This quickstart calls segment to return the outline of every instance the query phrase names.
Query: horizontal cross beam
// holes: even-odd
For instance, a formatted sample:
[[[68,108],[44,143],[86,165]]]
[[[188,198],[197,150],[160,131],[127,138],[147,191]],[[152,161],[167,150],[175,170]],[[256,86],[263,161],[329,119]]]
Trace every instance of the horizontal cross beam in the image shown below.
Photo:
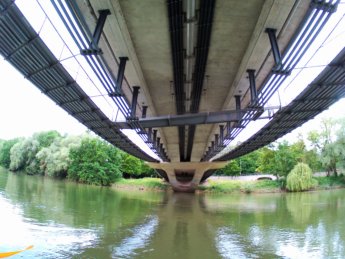
[[[254,109],[243,109],[237,111],[231,110],[229,111],[211,112],[196,113],[179,115],[172,115],[155,117],[147,118],[143,118],[138,120],[139,124],[144,128],[154,128],[169,127],[190,125],[209,124],[223,123],[230,121],[236,122],[244,116],[246,112]],[[116,125],[123,129],[130,128],[130,122],[117,122]],[[257,111],[262,110],[260,109],[256,109]]]

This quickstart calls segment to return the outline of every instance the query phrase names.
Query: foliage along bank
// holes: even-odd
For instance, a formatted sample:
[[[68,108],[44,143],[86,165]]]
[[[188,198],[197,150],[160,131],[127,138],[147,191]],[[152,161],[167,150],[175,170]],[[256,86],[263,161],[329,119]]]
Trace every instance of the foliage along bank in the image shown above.
[[[337,176],[339,171],[344,171],[345,167],[345,118],[339,120],[335,120],[330,118],[326,118],[321,121],[319,130],[310,131],[305,139],[300,135],[292,145],[286,141],[272,143],[260,149],[241,157],[230,161],[226,167],[217,171],[215,175],[229,175],[252,174],[258,172],[268,174],[273,174],[282,177],[287,177],[288,173],[293,169],[296,164],[302,162],[308,165],[313,172],[327,172],[328,176],[331,175]]]
[[[24,171],[26,173],[32,175],[43,175],[60,178],[67,178],[79,182],[98,185],[107,186],[123,176],[127,177],[136,178],[151,176],[156,176],[154,170],[150,168],[142,161],[120,150],[97,137],[86,134],[78,136],[61,135],[56,131],[49,131],[37,133],[28,138],[20,138],[0,141],[0,165],[14,172]]]
[[[77,136],[62,135],[55,131],[37,133],[28,138],[20,138],[9,140],[0,140],[0,165],[13,171],[24,171],[28,174],[36,174],[62,178],[67,178],[88,184],[109,185],[121,177],[128,178],[140,178],[150,176],[156,176],[154,170],[149,168],[143,161],[123,152],[102,140],[88,134]],[[310,131],[306,141],[300,136],[295,143],[281,142],[276,142],[244,156],[233,160],[224,168],[217,171],[215,175],[228,175],[251,174],[256,172],[274,174],[285,179],[297,163],[306,163],[313,172],[326,171],[336,177],[339,169],[344,171],[345,165],[345,120],[323,119],[319,131]]]

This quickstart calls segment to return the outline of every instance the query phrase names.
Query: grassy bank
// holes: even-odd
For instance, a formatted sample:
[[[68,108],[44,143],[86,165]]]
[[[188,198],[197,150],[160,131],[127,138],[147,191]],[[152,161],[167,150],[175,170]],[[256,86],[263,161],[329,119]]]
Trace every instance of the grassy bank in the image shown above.
[[[163,179],[157,178],[144,178],[140,179],[121,179],[115,182],[112,186],[113,188],[126,189],[147,190],[163,191],[167,189],[169,186],[166,182],[163,181]]]
[[[250,181],[228,180],[214,180],[210,179],[205,183],[199,186],[197,192],[214,193],[235,193],[233,192],[242,193],[266,193],[281,192],[285,191],[282,187],[282,182],[269,180]],[[148,190],[157,191],[164,191],[170,188],[169,184],[168,184],[161,179],[155,178],[143,178],[141,179],[121,179],[113,184],[113,188],[118,189]],[[318,181],[318,185],[312,190],[321,190],[328,189],[345,188],[345,177],[314,177]]]
[[[281,192],[280,183],[281,182],[269,180],[251,181],[228,180],[209,180],[204,184],[199,186],[199,190],[207,192],[219,192],[223,193],[240,192],[246,193],[259,192]]]

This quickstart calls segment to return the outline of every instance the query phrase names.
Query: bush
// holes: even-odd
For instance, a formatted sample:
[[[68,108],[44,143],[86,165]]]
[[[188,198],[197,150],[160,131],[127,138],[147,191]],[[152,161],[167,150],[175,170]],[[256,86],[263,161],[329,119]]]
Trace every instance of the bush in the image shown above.
[[[153,177],[157,177],[157,173],[151,168],[143,161],[133,156],[123,152],[121,152],[121,164],[120,169],[122,172],[124,178],[136,178]]]
[[[308,165],[303,163],[298,163],[291,171],[288,175],[287,177],[286,186],[288,190],[294,192],[299,191],[303,191],[308,190],[312,188],[317,184],[316,182],[312,177],[312,171]]]
[[[6,168],[9,168],[11,162],[10,155],[11,148],[20,140],[18,139],[13,139],[11,140],[7,140],[2,142],[0,150],[0,165]]]
[[[78,147],[70,150],[69,157],[71,163],[68,169],[68,176],[69,178],[79,182],[98,185],[107,186],[114,182],[116,179],[121,177],[121,171],[119,170],[120,154],[116,148],[97,138],[87,138],[82,140],[81,145]]]

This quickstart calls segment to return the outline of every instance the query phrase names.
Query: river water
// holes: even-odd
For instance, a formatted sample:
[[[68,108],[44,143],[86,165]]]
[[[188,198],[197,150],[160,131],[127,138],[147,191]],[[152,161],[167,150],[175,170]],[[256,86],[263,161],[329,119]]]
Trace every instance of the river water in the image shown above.
[[[345,258],[345,190],[335,190],[292,194],[210,195],[202,195],[131,191],[116,191],[111,189],[83,185],[40,177],[13,174],[0,169],[0,252],[19,250],[33,244],[33,248],[10,258],[177,258],[182,259],[193,258]]]

